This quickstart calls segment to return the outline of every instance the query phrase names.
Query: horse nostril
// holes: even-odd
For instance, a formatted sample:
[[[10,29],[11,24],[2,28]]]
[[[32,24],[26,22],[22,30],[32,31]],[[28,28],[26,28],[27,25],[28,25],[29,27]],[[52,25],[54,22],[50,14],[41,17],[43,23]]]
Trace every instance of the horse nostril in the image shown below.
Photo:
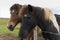
[[[13,25],[10,25],[11,28]]]
[[[14,27],[15,26],[11,25],[7,28],[11,31],[13,31]]]
[[[10,28],[8,29],[12,28],[12,26],[11,24],[8,28]]]

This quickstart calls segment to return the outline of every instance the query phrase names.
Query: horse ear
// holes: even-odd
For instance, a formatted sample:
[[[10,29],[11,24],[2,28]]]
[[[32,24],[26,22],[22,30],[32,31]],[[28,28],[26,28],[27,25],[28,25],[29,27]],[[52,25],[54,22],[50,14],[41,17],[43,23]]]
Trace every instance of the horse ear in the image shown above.
[[[33,11],[33,7],[29,4],[28,5],[28,9],[31,13]]]

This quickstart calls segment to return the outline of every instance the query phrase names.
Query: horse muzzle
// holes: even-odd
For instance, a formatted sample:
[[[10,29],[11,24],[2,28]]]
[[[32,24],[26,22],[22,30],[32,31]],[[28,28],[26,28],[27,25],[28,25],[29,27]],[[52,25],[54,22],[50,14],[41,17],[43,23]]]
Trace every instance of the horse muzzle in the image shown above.
[[[14,29],[14,27],[15,26],[12,25],[8,26],[8,29],[11,31],[15,30]]]

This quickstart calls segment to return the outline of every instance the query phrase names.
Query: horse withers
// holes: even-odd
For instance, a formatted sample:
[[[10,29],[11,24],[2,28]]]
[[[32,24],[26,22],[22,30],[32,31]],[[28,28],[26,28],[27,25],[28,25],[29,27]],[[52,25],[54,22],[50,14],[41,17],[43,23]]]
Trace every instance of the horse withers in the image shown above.
[[[35,7],[30,5],[28,5],[23,7],[22,7],[19,15],[24,14],[21,16],[23,16],[21,30],[19,30],[24,32],[21,32],[20,35],[22,39],[27,39],[28,35],[35,26],[38,25],[42,30],[42,34],[45,39],[46,40],[60,40],[59,31],[59,26],[56,20],[56,19],[55,15],[51,12],[52,11],[46,8]],[[24,30],[25,30],[26,31],[24,31]],[[57,34],[59,35],[56,35]]]

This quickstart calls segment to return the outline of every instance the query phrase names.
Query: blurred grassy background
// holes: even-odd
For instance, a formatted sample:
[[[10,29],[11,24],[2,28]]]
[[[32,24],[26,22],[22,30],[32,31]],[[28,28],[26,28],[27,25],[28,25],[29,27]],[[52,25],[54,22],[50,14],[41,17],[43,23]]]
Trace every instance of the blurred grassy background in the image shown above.
[[[12,35],[18,36],[19,29],[21,25],[20,23],[15,27],[14,31],[9,31],[7,27],[7,25],[8,19],[6,18],[0,18],[0,34],[14,34]]]
[[[10,31],[7,27],[7,25],[8,19],[6,18],[0,18],[0,34],[9,34],[10,35],[11,34],[17,36],[18,36],[19,31],[21,24],[20,22],[15,28],[14,31]],[[41,36],[41,31],[42,30],[38,31],[38,35]]]

